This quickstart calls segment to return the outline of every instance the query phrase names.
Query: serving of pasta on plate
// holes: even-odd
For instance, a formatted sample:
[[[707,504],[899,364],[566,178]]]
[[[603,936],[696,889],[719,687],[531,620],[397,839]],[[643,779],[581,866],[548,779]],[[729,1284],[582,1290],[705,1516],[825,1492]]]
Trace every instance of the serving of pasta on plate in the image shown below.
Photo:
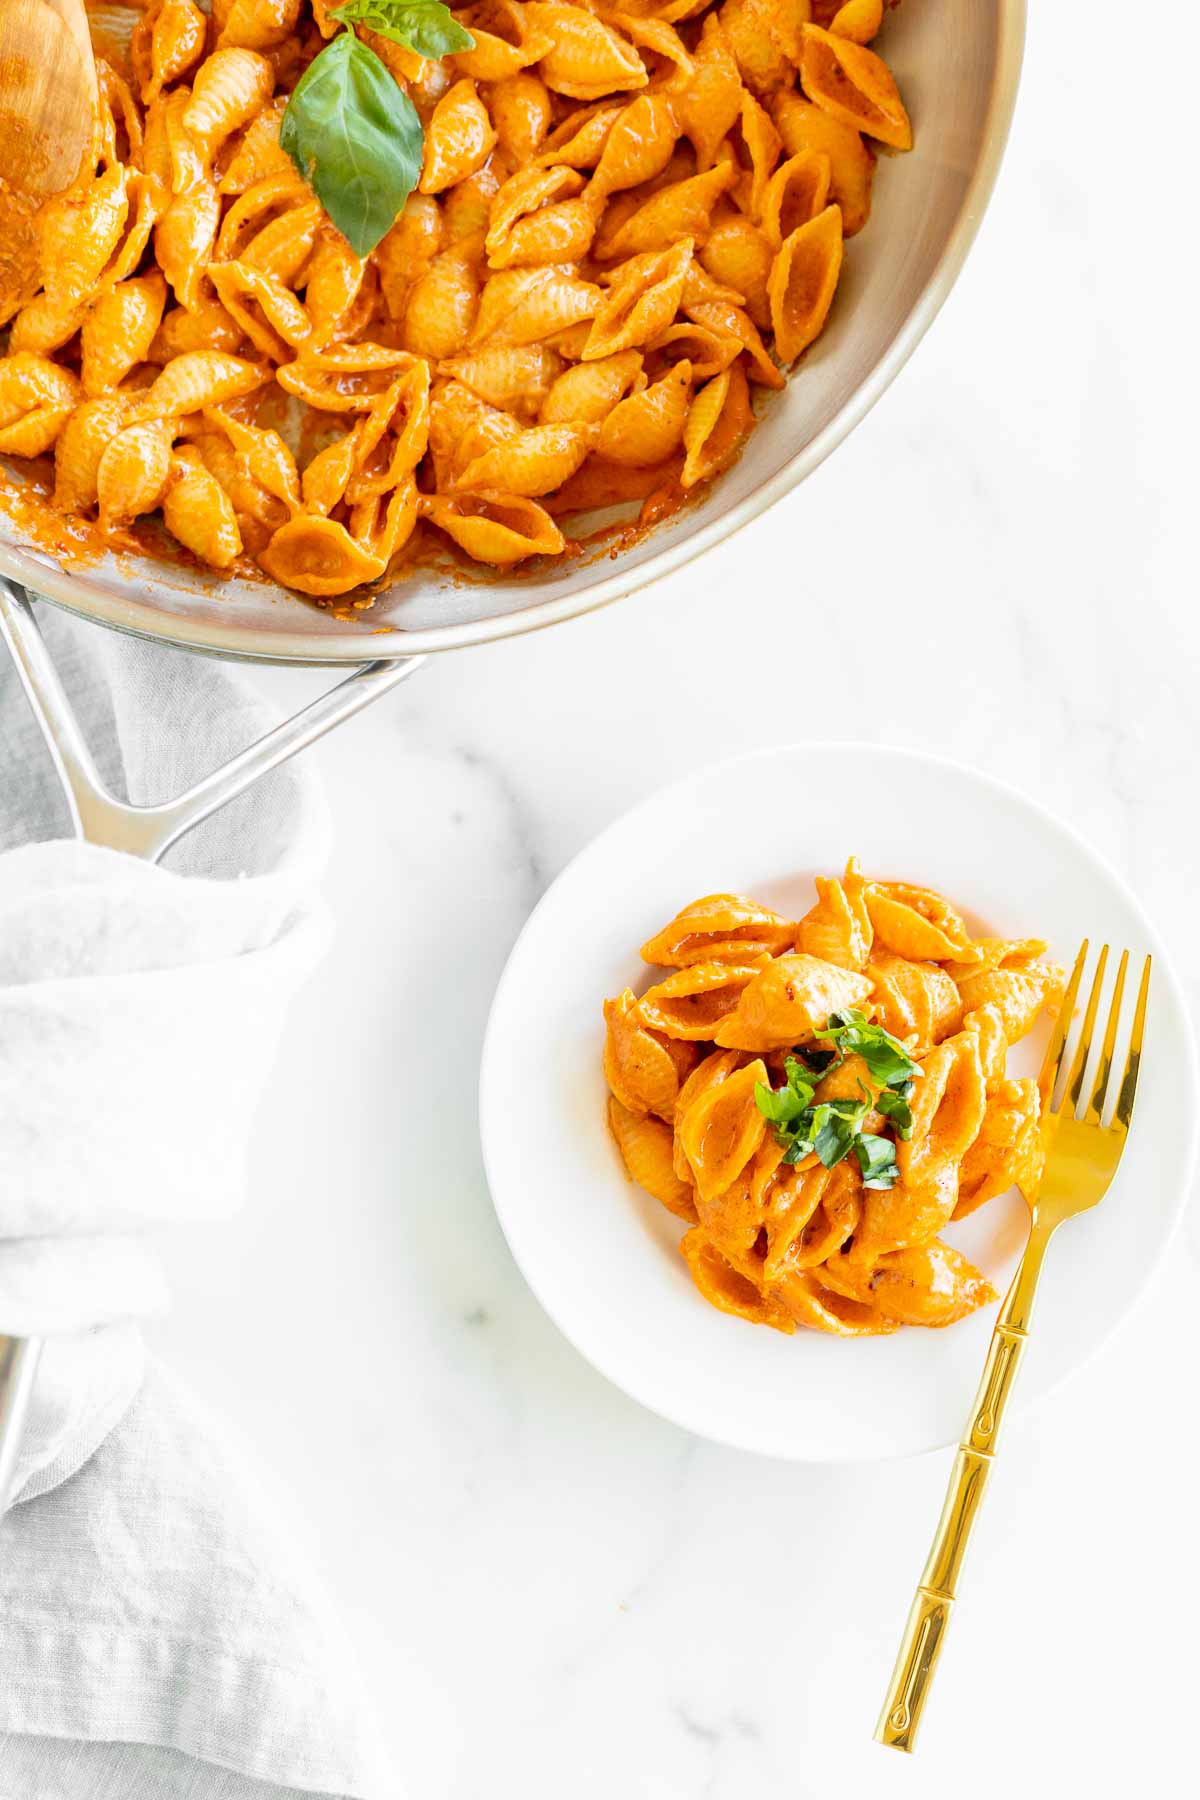
[[[944,1228],[1016,1186],[1036,1187],[1044,1099],[1034,1078],[1009,1078],[1006,1053],[1062,1000],[1064,977],[1041,941],[972,937],[960,912],[940,894],[904,883],[868,879],[852,859],[841,878],[816,877],[816,903],[796,922],[740,894],[714,894],[689,905],[641,948],[642,960],[667,972],[638,997],[630,988],[605,1004],[609,1123],[629,1175],[688,1227],[680,1247],[698,1291],[719,1310],[787,1332],[803,1326],[842,1336],[889,1334],[903,1325],[946,1326],[996,1297],[984,1275],[940,1236]]]
[[[41,209],[37,284],[0,304],[9,344],[0,361],[0,456],[20,460],[49,517],[70,526],[70,545],[174,552],[215,570],[260,574],[315,600],[370,605],[373,588],[438,553],[500,570],[573,551],[572,521],[638,506],[635,531],[668,516],[733,461],[755,423],[755,398],[775,391],[825,326],[842,271],[844,242],[867,225],[877,150],[910,148],[912,128],[894,79],[873,45],[885,0],[629,0],[628,6],[546,0],[487,0],[451,10],[438,0],[250,0],[152,0],[144,11],[106,4],[91,9],[100,97],[94,143],[73,186]]]

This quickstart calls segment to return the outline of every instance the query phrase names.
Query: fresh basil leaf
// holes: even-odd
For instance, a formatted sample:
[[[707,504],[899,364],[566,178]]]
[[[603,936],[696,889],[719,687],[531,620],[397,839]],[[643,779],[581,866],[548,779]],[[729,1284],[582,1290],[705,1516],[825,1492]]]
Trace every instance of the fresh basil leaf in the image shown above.
[[[861,1056],[874,1080],[885,1087],[895,1087],[914,1078],[919,1072],[918,1067],[899,1041],[881,1027],[869,1022],[858,1009],[848,1008],[841,1012],[832,1014],[825,1030],[814,1034],[818,1039],[832,1040],[843,1055],[854,1054]]]
[[[455,20],[442,0],[345,0],[345,4],[332,11],[329,16],[346,25],[361,24],[383,37],[400,44],[426,59],[436,59],[444,55],[470,50],[476,45],[473,35]]]
[[[855,1121],[835,1110],[836,1103],[830,1103],[817,1108],[814,1115],[813,1147],[825,1168],[832,1168],[846,1156],[854,1144],[857,1135]]]
[[[801,1136],[792,1141],[782,1160],[785,1165],[791,1166],[797,1164],[813,1151],[813,1145],[810,1140]]]
[[[913,1120],[910,1106],[907,1099],[898,1093],[885,1091],[878,1096],[876,1103],[876,1110],[891,1121],[896,1130],[898,1137],[903,1141],[908,1141],[911,1137]]]
[[[824,1103],[830,1111],[848,1119],[861,1121],[867,1109],[867,1103],[849,1098],[837,1098]]]
[[[864,1187],[870,1189],[889,1189],[895,1185],[898,1175],[894,1144],[888,1139],[874,1134],[860,1133],[855,1140],[854,1148],[864,1180]]]
[[[424,137],[418,113],[380,59],[350,31],[335,37],[310,64],[291,95],[283,115],[278,141],[359,257],[367,255],[391,227],[420,176]]]
[[[762,1083],[755,1083],[755,1099],[760,1112],[772,1123],[779,1127],[786,1127],[797,1121],[806,1109],[808,1101],[789,1087],[773,1090]]]

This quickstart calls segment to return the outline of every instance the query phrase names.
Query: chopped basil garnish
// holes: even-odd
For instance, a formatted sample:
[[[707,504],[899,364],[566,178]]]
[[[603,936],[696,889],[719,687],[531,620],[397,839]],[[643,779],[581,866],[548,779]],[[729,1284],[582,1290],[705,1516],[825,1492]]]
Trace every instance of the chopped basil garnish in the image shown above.
[[[897,1039],[852,1008],[842,1013],[831,1015],[827,1028],[815,1036],[833,1042],[835,1050],[806,1050],[785,1059],[785,1085],[775,1090],[760,1082],[755,1087],[756,1104],[775,1129],[777,1140],[785,1150],[784,1163],[794,1165],[814,1151],[825,1168],[833,1168],[854,1150],[867,1188],[890,1189],[899,1178],[893,1141],[879,1134],[862,1132],[861,1125],[869,1111],[876,1110],[891,1122],[899,1139],[906,1141],[911,1137],[912,1114],[909,1102],[920,1069]],[[841,1098],[817,1102],[814,1094],[823,1077],[841,1066],[849,1055],[860,1055],[873,1079],[883,1087],[875,1101],[860,1081],[861,1099]]]

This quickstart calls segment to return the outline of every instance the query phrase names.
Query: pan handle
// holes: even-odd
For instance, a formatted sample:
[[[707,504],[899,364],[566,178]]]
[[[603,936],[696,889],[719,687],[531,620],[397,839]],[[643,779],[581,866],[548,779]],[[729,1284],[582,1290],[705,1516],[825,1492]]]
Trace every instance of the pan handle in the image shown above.
[[[45,740],[68,803],[74,837],[155,862],[184,835],[277,766],[413,674],[425,658],[413,657],[364,663],[331,689],[173,800],[154,806],[135,806],[116,799],[104,785],[49,654],[26,592],[0,577],[0,633],[11,654],[27,698]],[[6,1509],[41,1345],[37,1338],[18,1339],[0,1335],[0,1518]]]
[[[155,862],[184,835],[248,788],[252,783],[414,673],[424,659],[413,657],[364,663],[334,687],[179,796],[153,807],[122,803],[105,788],[53,665],[26,593],[0,577],[0,634],[10,651],[26,695],[51,754],[71,812],[74,836]]]

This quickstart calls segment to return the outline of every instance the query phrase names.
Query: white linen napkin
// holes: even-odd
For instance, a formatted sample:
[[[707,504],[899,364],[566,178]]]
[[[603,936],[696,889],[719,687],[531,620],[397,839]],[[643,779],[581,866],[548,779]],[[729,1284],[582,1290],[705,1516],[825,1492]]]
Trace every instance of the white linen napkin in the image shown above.
[[[15,1507],[0,1529],[0,1793],[63,1800],[145,1792],[201,1800],[258,1800],[284,1792],[382,1797],[343,1684],[349,1665],[287,1566],[277,1518],[256,1527],[252,1479],[160,1375],[140,1394],[145,1358],[136,1322],[167,1299],[149,1233],[162,1222],[224,1215],[243,1199],[245,1138],[294,992],[320,952],[328,926],[316,892],[329,837],[323,806],[303,768],[285,766],[184,840],[161,867],[61,838],[67,818],[49,760],[7,658],[0,650],[0,1333],[47,1335],[17,1477]],[[98,764],[115,791],[147,803],[171,797],[261,734],[272,720],[248,686],[224,666],[87,627],[41,607],[41,622]]]

